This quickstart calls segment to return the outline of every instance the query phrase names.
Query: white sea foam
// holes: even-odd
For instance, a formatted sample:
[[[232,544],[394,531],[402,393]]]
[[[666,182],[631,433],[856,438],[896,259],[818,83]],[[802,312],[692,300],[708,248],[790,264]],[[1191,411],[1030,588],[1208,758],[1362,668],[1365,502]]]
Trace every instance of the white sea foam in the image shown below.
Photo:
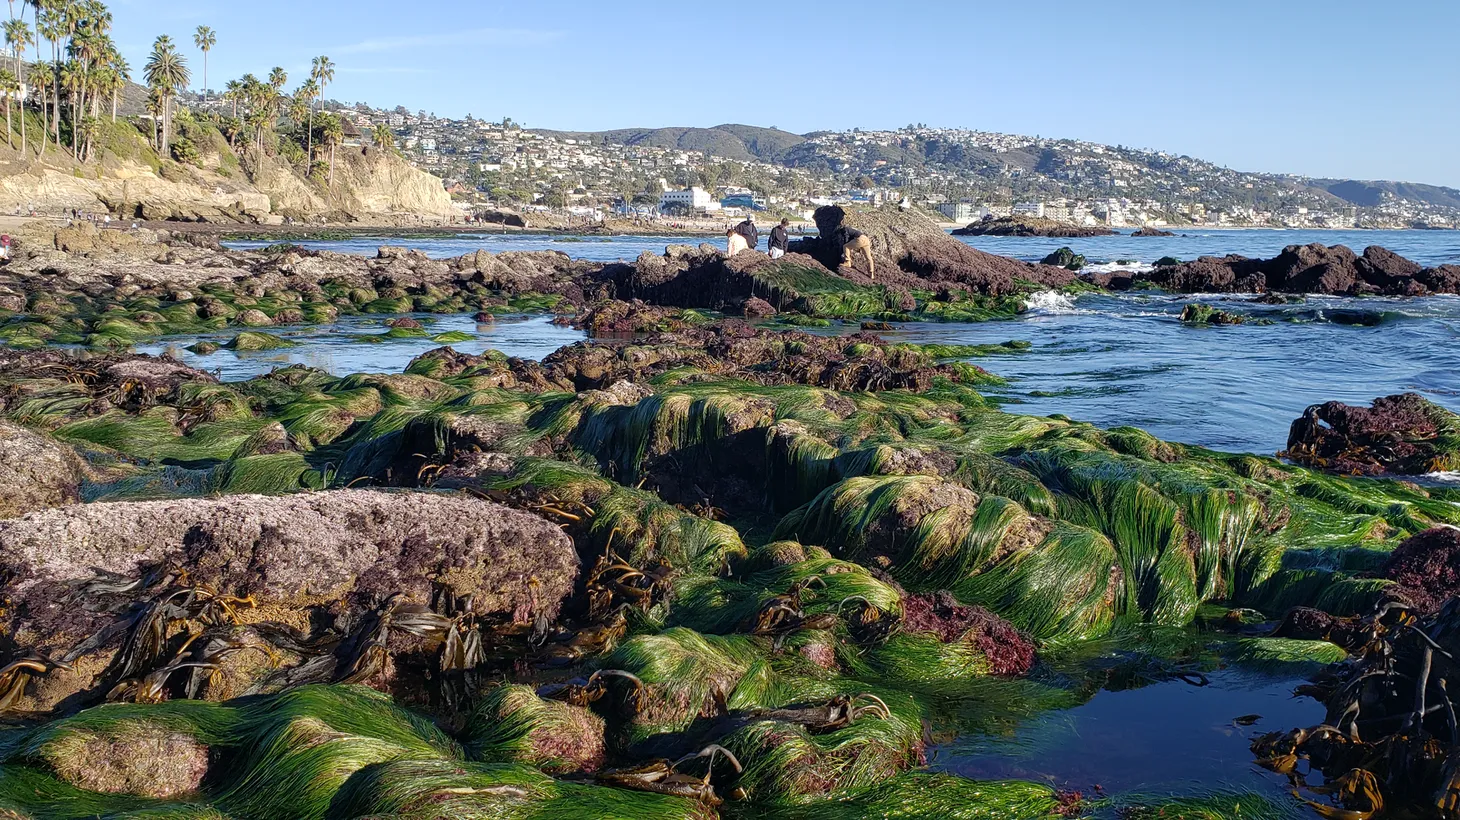
[[[1135,262],[1124,264],[1114,262],[1091,263],[1080,269],[1082,273],[1086,274],[1101,273],[1109,273],[1120,271],[1135,273],[1146,273],[1154,270],[1155,266],[1147,263]]]
[[[1069,297],[1054,291],[1042,291],[1030,295],[1025,302],[1026,309],[1031,313],[1054,314],[1066,314],[1079,312],[1076,307],[1074,301]]]
[[[1460,484],[1460,471],[1442,471],[1427,474],[1423,477],[1437,483],[1450,484]]]

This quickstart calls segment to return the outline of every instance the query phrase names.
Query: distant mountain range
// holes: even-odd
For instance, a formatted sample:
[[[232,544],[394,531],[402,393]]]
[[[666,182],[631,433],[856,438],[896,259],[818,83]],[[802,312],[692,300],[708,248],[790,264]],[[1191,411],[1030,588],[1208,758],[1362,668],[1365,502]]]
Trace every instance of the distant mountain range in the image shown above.
[[[1194,184],[1229,204],[1275,207],[1291,203],[1294,193],[1319,206],[1345,203],[1366,208],[1382,206],[1388,197],[1423,206],[1460,211],[1460,189],[1406,182],[1306,178],[1275,174],[1241,173],[1185,156],[1068,140],[1055,140],[999,135],[980,135],[1012,143],[994,146],[966,137],[976,132],[956,131],[913,133],[884,145],[846,139],[844,151],[837,138],[850,136],[848,132],[817,132],[801,135],[773,128],[729,124],[706,128],[633,128],[594,132],[538,131],[562,138],[704,152],[729,160],[765,162],[819,172],[868,174],[881,181],[902,172],[938,171],[1004,186],[1014,193],[1088,195],[1097,181],[1109,185],[1112,173],[1129,175],[1128,194],[1164,195],[1169,200]],[[1125,163],[1123,171],[1110,172],[1112,156]],[[1093,166],[1091,151],[1101,154]]]
[[[645,146],[704,152],[726,159],[742,161],[759,161],[781,164],[791,150],[807,142],[806,137],[781,130],[751,126],[730,124],[706,128],[634,128],[595,132],[574,132],[533,129],[537,133],[582,141],[601,142],[631,146]]]

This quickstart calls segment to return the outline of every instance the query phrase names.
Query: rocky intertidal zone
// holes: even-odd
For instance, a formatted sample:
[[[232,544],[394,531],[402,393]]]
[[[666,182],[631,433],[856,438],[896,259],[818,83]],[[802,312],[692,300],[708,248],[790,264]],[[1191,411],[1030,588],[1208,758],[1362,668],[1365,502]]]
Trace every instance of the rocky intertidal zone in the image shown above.
[[[1343,245],[1328,246],[1316,244],[1289,246],[1273,259],[1255,259],[1243,256],[1203,257],[1187,262],[1161,260],[1153,271],[1140,273],[1104,272],[1086,276],[1086,282],[1113,290],[1150,287],[1181,293],[1261,293],[1272,292],[1305,294],[1417,296],[1460,293],[1460,265],[1425,267],[1379,246],[1370,246],[1359,255]]]
[[[1058,791],[1040,782],[972,780],[926,769],[933,748],[984,723],[1078,704],[1113,679],[1126,688],[1200,677],[1218,665],[1315,671],[1357,649],[1347,624],[1382,607],[1434,612],[1456,589],[1460,491],[1339,475],[1256,456],[1223,454],[1158,440],[1141,431],[1002,412],[978,391],[995,377],[965,362],[987,350],[773,330],[640,303],[602,303],[578,318],[627,337],[567,347],[539,362],[437,349],[400,374],[333,375],[298,365],[232,384],[165,358],[95,352],[9,351],[0,356],[0,502],[0,714],[0,811],[19,817],[914,817],[1233,816],[1260,813],[1270,797],[1241,792],[1179,797]]]
[[[1048,237],[1055,238],[1078,238],[1116,235],[1117,232],[1108,228],[1079,225],[1036,217],[1014,216],[1012,217],[989,218],[952,231],[953,235],[970,236]]]

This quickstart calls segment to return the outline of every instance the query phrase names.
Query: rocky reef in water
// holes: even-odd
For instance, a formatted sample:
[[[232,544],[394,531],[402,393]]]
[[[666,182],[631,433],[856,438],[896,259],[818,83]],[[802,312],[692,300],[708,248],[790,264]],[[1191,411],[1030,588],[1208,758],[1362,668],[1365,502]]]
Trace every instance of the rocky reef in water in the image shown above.
[[[1189,262],[1159,263],[1154,271],[1135,274],[1117,272],[1092,274],[1086,280],[1099,287],[1121,291],[1145,285],[1180,293],[1262,293],[1269,292],[1353,295],[1415,296],[1460,293],[1460,266],[1448,265],[1426,268],[1377,245],[1365,249],[1361,255],[1342,245],[1328,246],[1317,244],[1287,246],[1279,256],[1264,261],[1236,255],[1200,258]]]
[[[1137,238],[1174,237],[1175,233],[1156,228],[1147,226],[1133,232],[1131,236]]]
[[[440,348],[417,358],[404,373],[334,376],[299,365],[233,384],[161,357],[40,350],[0,354],[0,463],[28,468],[0,481],[0,573],[6,581],[0,620],[0,712],[15,725],[0,745],[0,810],[51,817],[58,800],[86,815],[277,817],[764,816],[1052,817],[1111,810],[1129,816],[1172,816],[1196,798],[1073,794],[1032,782],[980,782],[925,771],[929,745],[968,730],[969,716],[1030,714],[1077,704],[1104,685],[1200,679],[1208,663],[1284,663],[1315,669],[1343,653],[1328,633],[1276,639],[1243,627],[1201,634],[1199,651],[1161,649],[1194,623],[1277,622],[1295,606],[1338,620],[1453,590],[1453,551],[1418,556],[1440,526],[1460,524],[1460,492],[1345,477],[1261,457],[1223,454],[1161,441],[1139,430],[1005,413],[978,392],[995,377],[969,363],[987,349],[772,331],[674,308],[605,302],[579,316],[589,326],[633,330],[627,339],[569,346],[538,363]],[[1260,805],[1250,796],[1200,798],[1214,817]],[[410,260],[386,254],[354,269],[404,277]],[[1099,641],[1098,667],[1070,666],[1061,651]],[[425,276],[467,270],[463,262],[415,262]]]
[[[1116,235],[1116,231],[1101,227],[1085,226],[1034,217],[1013,216],[986,219],[952,231],[954,236],[981,236],[1081,238]]]

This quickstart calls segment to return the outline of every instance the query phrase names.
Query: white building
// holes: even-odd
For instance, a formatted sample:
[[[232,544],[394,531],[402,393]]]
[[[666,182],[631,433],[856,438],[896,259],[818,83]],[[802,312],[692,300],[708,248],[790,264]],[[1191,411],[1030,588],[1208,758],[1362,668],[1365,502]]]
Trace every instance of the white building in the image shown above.
[[[1041,201],[1039,202],[1023,202],[1015,203],[1012,208],[1012,215],[1017,216],[1024,216],[1040,218],[1044,218],[1046,211],[1045,204]]]
[[[661,196],[660,205],[661,209],[683,208],[694,211],[703,211],[709,209],[713,199],[708,191],[698,187],[692,187],[684,190],[666,192]]]
[[[988,210],[967,202],[957,203],[945,203],[937,205],[938,211],[951,221],[964,224],[981,219]]]

